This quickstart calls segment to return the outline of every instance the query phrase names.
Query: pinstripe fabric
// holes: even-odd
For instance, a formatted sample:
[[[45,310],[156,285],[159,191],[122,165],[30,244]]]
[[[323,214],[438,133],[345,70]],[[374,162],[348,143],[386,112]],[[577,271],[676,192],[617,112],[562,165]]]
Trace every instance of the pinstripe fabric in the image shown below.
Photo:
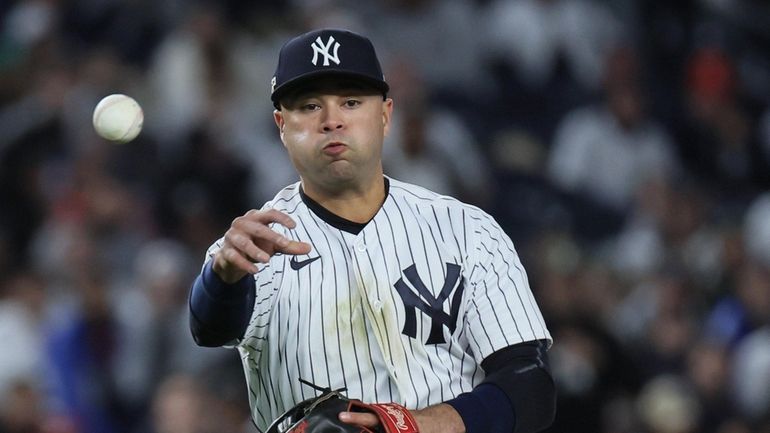
[[[390,179],[389,194],[380,210],[358,235],[333,227],[310,210],[300,196],[298,183],[286,188],[264,206],[285,212],[298,223],[293,230],[274,224],[273,229],[293,239],[310,243],[314,249],[306,256],[295,257],[299,261],[321,257],[295,271],[289,265],[290,256],[276,255],[255,274],[257,292],[254,310],[246,335],[237,346],[244,365],[254,422],[262,430],[282,412],[316,393],[299,382],[298,377],[331,388],[346,387],[348,396],[370,402],[397,402],[409,408],[424,408],[472,390],[485,376],[478,364],[492,352],[519,342],[551,338],[529,287],[526,274],[511,241],[494,220],[480,209],[412,185]],[[398,284],[415,297],[409,306],[396,288]],[[218,249],[221,239],[208,250],[209,260]],[[440,305],[431,311],[431,301]],[[427,343],[433,337],[439,342]]]

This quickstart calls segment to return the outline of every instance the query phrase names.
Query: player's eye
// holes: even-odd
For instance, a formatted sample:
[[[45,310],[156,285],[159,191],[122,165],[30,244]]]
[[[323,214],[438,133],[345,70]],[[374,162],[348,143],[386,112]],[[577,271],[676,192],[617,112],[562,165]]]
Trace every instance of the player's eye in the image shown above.
[[[319,105],[315,103],[306,103],[302,105],[301,108],[304,111],[315,111],[319,109],[320,109],[320,105]]]
[[[346,107],[351,108],[355,107],[361,104],[361,101],[356,99],[347,99],[344,104]]]

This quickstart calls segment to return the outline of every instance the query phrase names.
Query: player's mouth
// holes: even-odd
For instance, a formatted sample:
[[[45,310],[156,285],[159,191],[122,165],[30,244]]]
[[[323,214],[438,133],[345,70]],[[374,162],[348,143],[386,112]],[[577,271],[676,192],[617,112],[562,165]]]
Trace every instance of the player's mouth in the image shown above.
[[[347,149],[346,145],[340,142],[333,142],[328,144],[323,147],[323,153],[327,155],[334,156],[340,155],[342,153]]]

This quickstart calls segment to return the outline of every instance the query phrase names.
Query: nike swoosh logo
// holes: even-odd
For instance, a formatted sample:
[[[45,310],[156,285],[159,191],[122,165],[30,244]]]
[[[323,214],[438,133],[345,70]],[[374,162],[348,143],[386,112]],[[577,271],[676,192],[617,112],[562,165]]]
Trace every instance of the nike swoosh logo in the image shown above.
[[[320,255],[315,257],[311,258],[300,261],[297,261],[296,257],[292,257],[290,260],[290,265],[293,270],[298,270],[308,265],[314,261],[318,259],[320,259]]]

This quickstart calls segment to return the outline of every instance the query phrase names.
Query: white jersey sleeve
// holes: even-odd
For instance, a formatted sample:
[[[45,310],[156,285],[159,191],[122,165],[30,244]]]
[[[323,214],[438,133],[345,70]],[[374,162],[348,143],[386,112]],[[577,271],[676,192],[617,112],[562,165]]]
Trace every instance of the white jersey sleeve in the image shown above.
[[[465,324],[468,328],[475,358],[479,363],[493,352],[508,346],[523,342],[535,340],[547,340],[550,347],[552,339],[529,285],[527,275],[511,240],[494,219],[479,209],[468,220],[473,223],[468,253],[470,273]]]

